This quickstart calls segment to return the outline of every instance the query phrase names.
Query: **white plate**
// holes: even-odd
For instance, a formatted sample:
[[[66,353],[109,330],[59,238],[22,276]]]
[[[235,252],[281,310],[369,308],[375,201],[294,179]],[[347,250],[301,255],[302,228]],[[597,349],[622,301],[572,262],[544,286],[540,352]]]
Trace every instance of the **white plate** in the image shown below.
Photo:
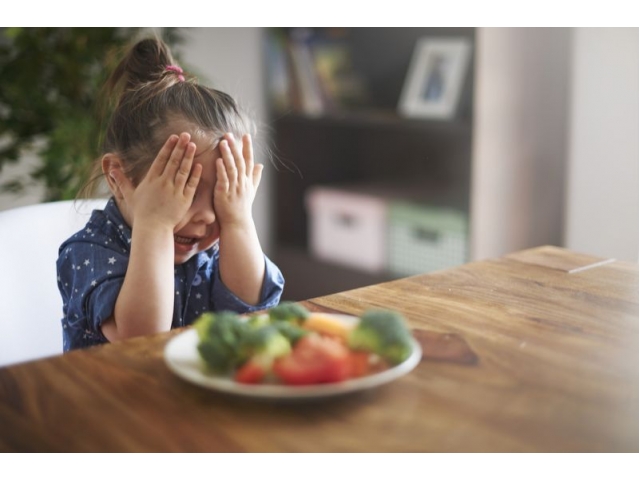
[[[422,351],[418,342],[412,339],[413,346],[411,355],[402,363],[381,372],[341,382],[301,386],[290,386],[278,384],[266,384],[250,385],[238,383],[228,376],[223,376],[207,373],[197,350],[198,339],[197,332],[193,329],[189,329],[170,340],[167,344],[164,351],[164,359],[169,369],[183,379],[203,387],[232,394],[255,398],[292,399],[318,398],[334,396],[372,388],[392,381],[408,373],[418,365],[422,355]],[[351,325],[359,320],[355,317],[346,315],[331,315]]]

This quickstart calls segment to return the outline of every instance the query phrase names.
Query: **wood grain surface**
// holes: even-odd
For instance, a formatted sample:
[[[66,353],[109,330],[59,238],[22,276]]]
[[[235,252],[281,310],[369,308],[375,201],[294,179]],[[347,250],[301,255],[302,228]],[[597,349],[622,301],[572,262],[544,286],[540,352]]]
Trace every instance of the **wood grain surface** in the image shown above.
[[[420,365],[408,375],[380,388],[331,399],[304,402],[251,400],[214,392],[181,380],[169,371],[163,361],[163,345],[180,331],[145,337],[0,369],[0,451],[41,452],[638,452],[638,265],[590,257],[554,247],[541,247],[501,258],[471,263],[449,270],[397,280],[301,302],[310,309],[358,315],[371,308],[400,310],[427,350]]]

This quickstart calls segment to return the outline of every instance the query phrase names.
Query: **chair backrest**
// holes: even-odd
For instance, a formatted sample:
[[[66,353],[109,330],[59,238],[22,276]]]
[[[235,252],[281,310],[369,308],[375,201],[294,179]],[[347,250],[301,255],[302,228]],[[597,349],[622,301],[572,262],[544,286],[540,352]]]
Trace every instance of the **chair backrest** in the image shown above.
[[[94,209],[101,209],[106,205],[107,199],[50,202],[0,212],[0,366],[36,359],[62,353],[62,302],[57,285],[56,262],[59,248],[62,242],[85,225]]]

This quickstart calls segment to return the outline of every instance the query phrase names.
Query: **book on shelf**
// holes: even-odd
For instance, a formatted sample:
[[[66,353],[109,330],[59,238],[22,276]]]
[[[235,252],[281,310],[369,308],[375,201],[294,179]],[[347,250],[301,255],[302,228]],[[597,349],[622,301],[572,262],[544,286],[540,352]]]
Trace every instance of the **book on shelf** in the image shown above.
[[[318,77],[316,72],[314,60],[308,39],[301,36],[293,36],[288,43],[288,52],[292,67],[293,79],[297,86],[297,91],[298,97],[296,103],[304,114],[312,116],[321,115],[325,110],[325,105]]]
[[[361,106],[367,103],[367,89],[363,78],[357,74],[354,68],[350,50],[345,40],[341,38],[324,37],[319,39],[311,46],[314,63],[326,103],[327,108],[332,111],[337,111]]]
[[[359,106],[366,102],[366,86],[362,78],[355,72],[347,42],[341,36],[315,32],[309,29],[298,28],[285,32],[272,32],[268,54],[268,80],[271,105],[278,112],[294,111],[311,116],[315,116]]]
[[[266,80],[268,100],[273,109],[278,112],[284,112],[292,108],[291,90],[293,87],[290,77],[286,48],[287,39],[285,35],[281,32],[274,30],[267,36],[265,44],[266,68]]]

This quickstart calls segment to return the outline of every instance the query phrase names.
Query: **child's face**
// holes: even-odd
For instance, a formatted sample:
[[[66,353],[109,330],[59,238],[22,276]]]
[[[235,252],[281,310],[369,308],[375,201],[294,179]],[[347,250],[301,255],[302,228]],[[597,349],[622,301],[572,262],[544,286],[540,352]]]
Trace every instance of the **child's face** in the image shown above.
[[[193,134],[191,140],[197,146],[194,163],[200,163],[203,169],[201,178],[192,204],[184,219],[174,228],[174,249],[175,255],[174,260],[175,264],[182,264],[198,253],[211,248],[219,237],[220,229],[213,206],[214,190],[217,178],[215,164],[216,159],[220,157],[219,148],[213,146],[211,140],[203,135]]]

